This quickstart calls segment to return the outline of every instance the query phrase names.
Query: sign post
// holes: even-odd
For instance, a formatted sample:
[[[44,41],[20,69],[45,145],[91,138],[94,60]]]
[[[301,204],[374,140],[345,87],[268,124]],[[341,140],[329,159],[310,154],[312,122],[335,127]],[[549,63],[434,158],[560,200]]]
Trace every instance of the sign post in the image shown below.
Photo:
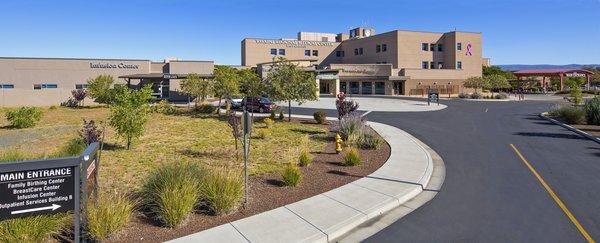
[[[244,205],[246,206],[248,202],[248,166],[249,144],[249,137],[251,126],[250,117],[248,111],[244,108],[243,115],[243,133],[244,165],[244,191],[245,189],[244,196]]]

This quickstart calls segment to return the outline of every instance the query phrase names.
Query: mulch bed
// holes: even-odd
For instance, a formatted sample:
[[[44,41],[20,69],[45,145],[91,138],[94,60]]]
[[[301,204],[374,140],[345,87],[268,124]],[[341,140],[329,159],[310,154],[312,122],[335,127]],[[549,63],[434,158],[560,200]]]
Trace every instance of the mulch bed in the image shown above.
[[[343,153],[335,154],[335,142],[331,133],[326,147],[321,153],[313,153],[314,161],[310,166],[300,168],[302,172],[302,182],[296,187],[284,187],[279,173],[266,174],[250,177],[249,202],[246,208],[241,208],[234,213],[227,215],[215,216],[199,213],[193,214],[184,225],[174,229],[165,228],[155,224],[152,220],[145,218],[141,215],[133,217],[127,228],[112,238],[108,242],[135,242],[139,241],[150,242],[160,242],[180,237],[205,230],[223,224],[247,217],[311,197],[336,188],[370,174],[383,165],[390,155],[390,146],[385,142],[378,150],[359,150],[364,163],[360,166],[348,167],[342,165]],[[293,119],[293,122],[310,123],[314,124],[314,121]],[[327,129],[327,125],[318,125]]]
[[[596,125],[580,124],[570,124],[560,117],[552,117],[552,118],[565,124],[567,124],[573,127],[585,132],[589,134],[600,138],[600,126]]]

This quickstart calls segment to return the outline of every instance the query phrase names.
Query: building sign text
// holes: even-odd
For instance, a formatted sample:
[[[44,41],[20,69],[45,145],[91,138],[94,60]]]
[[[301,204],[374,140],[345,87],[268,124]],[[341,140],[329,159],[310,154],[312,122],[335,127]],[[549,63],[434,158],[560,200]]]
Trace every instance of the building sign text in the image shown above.
[[[117,64],[109,63],[91,63],[90,61],[90,68],[109,69],[117,69],[115,68],[122,69],[139,69],[139,65],[135,64],[128,64],[122,63],[122,62]]]

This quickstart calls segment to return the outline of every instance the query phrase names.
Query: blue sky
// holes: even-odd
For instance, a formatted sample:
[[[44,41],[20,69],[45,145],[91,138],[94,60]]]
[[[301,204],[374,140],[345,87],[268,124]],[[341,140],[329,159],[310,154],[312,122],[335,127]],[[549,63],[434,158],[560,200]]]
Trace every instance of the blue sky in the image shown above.
[[[484,55],[491,58],[494,64],[563,64],[578,63],[583,64],[600,63],[600,0],[511,0],[503,1],[481,0],[443,1],[439,0],[419,1],[353,1],[312,0],[278,1],[214,1],[170,0],[152,1],[134,0],[126,1],[98,0],[94,1],[2,0],[0,4],[0,24],[2,31],[0,38],[0,56],[131,58],[159,60],[173,56],[183,59],[212,60],[221,64],[240,64],[240,41],[245,37],[278,38],[284,37],[295,38],[298,31],[333,32],[346,32],[352,27],[368,25],[375,28],[378,33],[399,29],[443,32],[457,30],[483,32],[484,44]]]

